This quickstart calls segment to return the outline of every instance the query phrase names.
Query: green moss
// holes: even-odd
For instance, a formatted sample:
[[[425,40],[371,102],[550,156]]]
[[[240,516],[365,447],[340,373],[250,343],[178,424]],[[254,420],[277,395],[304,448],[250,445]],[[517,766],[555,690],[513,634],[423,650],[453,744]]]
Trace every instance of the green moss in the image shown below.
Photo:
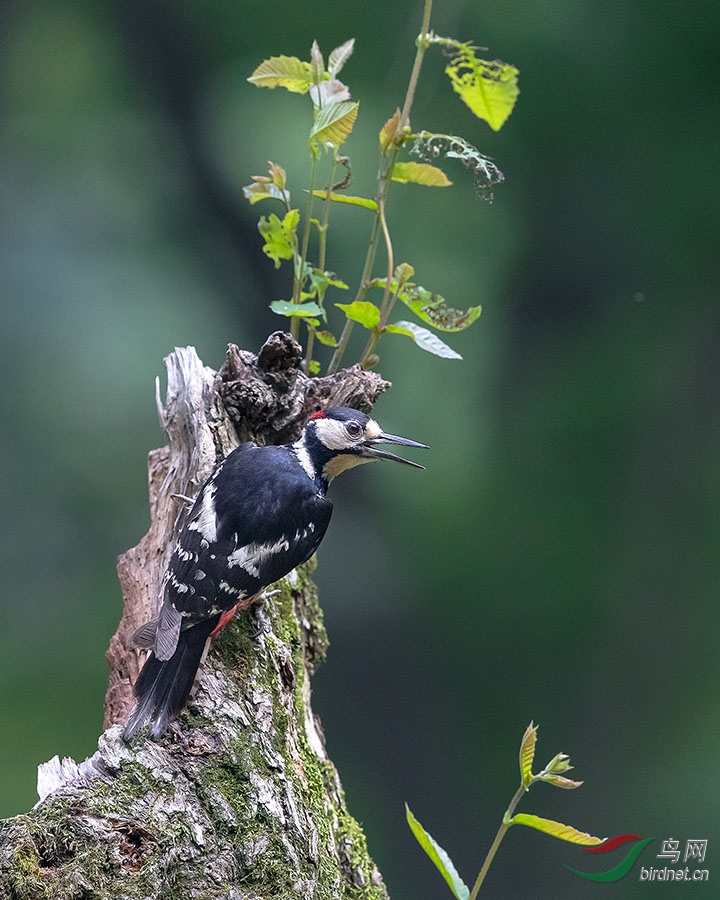
[[[295,682],[289,670],[278,677],[276,666],[259,664],[256,619],[250,615],[237,616],[214,646],[214,652],[241,684],[251,671],[272,704],[273,726],[269,733],[301,810],[306,807],[319,833],[315,860],[297,844],[291,833],[260,805],[252,816],[248,809],[257,802],[256,777],[277,784],[277,767],[268,762],[253,728],[238,730],[229,747],[179,764],[194,784],[194,791],[212,827],[204,847],[197,847],[183,814],[153,814],[153,798],[172,799],[177,785],[159,778],[137,760],[123,760],[116,778],[94,781],[83,794],[82,802],[53,797],[26,818],[23,841],[14,841],[10,900],[185,900],[187,883],[207,882],[206,865],[223,853],[222,874],[203,896],[203,900],[226,898],[231,883],[244,885],[253,895],[271,900],[303,900],[301,886],[306,879],[314,884],[315,900],[332,900],[339,887],[345,900],[386,900],[385,888],[372,882],[373,867],[361,827],[342,807],[337,820],[327,814],[326,797],[337,792],[336,772],[331,763],[318,759],[307,740],[303,691],[306,667],[324,656],[328,642],[314,584],[310,579],[314,561],[300,568],[296,585],[278,584],[279,592],[267,602],[265,611],[274,632],[265,636],[266,650],[275,659],[288,648]],[[104,819],[112,840],[98,842],[83,823],[85,816]],[[123,810],[137,807],[138,798],[149,798],[141,808],[151,811],[141,823],[123,820]],[[183,714],[184,722],[207,731],[213,726],[191,705]],[[118,855],[118,840],[124,833],[127,828],[128,857]],[[298,727],[296,751],[292,751],[287,740],[288,728]],[[341,866],[326,847],[338,844]],[[290,683],[293,710],[286,709]],[[178,847],[194,848],[178,857]]]

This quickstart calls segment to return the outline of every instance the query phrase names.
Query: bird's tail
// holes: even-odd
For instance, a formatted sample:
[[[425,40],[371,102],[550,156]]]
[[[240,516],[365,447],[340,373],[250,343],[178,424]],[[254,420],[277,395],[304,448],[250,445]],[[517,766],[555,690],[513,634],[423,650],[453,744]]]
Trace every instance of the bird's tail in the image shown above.
[[[172,656],[166,660],[161,660],[151,651],[134,685],[136,704],[125,727],[124,738],[131,741],[143,728],[148,727],[153,738],[159,737],[173,720],[179,715],[186,703],[202,658],[206,643],[218,621],[215,615],[209,619],[180,631],[177,646]]]

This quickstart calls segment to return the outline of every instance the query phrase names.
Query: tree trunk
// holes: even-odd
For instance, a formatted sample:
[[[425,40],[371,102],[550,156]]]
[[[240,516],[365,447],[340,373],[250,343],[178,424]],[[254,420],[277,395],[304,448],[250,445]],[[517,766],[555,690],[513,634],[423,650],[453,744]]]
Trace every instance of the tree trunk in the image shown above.
[[[124,614],[107,654],[111,669],[104,731],[95,754],[82,764],[56,758],[39,768],[39,802],[32,811],[0,825],[0,899],[5,900],[89,900],[93,898],[188,898],[239,900],[261,898],[360,898],[374,900],[387,897],[382,879],[369,856],[362,830],[347,811],[337,772],[327,756],[321,726],[310,704],[310,677],[328,645],[311,573],[313,560],[283,580],[258,611],[238,616],[217,639],[201,669],[188,708],[162,739],[124,743],[121,728],[133,703],[131,687],[143,661],[128,641],[134,629],[157,611],[163,574],[189,502],[216,465],[240,440],[280,444],[296,437],[308,412],[330,405],[348,405],[368,411],[388,383],[357,366],[327,378],[309,379],[300,371],[301,350],[289,335],[278,332],[269,338],[257,357],[232,345],[219,374],[202,365],[193,348],[178,349],[167,358],[168,398],[157,407],[170,444],[149,454],[150,530],[137,546],[120,557],[118,571],[124,598]]]

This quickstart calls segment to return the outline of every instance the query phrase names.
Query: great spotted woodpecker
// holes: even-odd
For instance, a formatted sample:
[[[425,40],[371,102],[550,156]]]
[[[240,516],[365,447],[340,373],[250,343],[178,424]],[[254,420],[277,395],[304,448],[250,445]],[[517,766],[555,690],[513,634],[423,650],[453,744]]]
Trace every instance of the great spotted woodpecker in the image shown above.
[[[185,706],[208,641],[221,630],[238,610],[247,609],[265,589],[314,555],[328,527],[333,504],[325,497],[330,481],[344,470],[373,460],[388,459],[424,468],[376,446],[380,444],[395,444],[424,449],[427,445],[384,433],[375,421],[359,411],[340,407],[326,409],[309,416],[296,443],[278,446],[258,446],[253,443],[242,444],[227,456],[202,488],[177,539],[164,580],[162,603],[158,617],[145,624],[134,635],[135,646],[151,651],[134,686],[136,703],[123,733],[127,741],[147,726],[153,738],[159,737]]]

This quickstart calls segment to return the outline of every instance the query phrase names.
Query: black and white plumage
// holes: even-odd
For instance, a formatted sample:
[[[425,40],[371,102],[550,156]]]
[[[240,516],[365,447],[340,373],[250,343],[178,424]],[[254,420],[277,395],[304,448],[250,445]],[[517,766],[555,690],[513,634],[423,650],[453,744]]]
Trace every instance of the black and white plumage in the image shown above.
[[[340,407],[317,412],[308,419],[299,438],[294,444],[262,447],[247,442],[228,455],[201,489],[177,541],[164,579],[163,598],[159,616],[139,629],[134,636],[135,645],[151,651],[134,687],[136,703],[123,733],[128,740],[148,726],[153,737],[160,736],[185,705],[209,639],[227,624],[237,610],[248,608],[265,589],[314,555],[331,519],[332,503],[325,497],[330,481],[345,469],[378,459],[390,459],[423,468],[386,450],[378,449],[377,444],[387,443],[422,448],[426,445],[384,433],[373,419],[358,411]]]

